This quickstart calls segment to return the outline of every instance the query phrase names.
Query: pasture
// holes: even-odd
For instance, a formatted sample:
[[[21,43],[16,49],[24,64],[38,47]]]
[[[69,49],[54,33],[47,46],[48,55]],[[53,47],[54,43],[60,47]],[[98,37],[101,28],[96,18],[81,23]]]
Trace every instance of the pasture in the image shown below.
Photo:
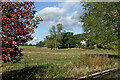
[[[36,79],[43,78],[55,78],[53,79],[62,78],[78,78],[81,76],[88,75],[92,73],[98,72],[103,70],[115,67],[118,67],[118,64],[116,59],[114,58],[108,58],[108,56],[101,56],[87,55],[90,54],[113,54],[113,51],[108,50],[90,49],[92,50],[86,49],[79,49],[75,48],[71,49],[67,49],[51,50],[45,47],[39,48],[41,47],[29,46],[21,46],[22,49],[23,47],[23,52],[22,52],[24,55],[22,60],[18,63],[12,64],[14,63],[3,63],[3,80],[14,79],[18,79],[22,80],[24,79],[28,80],[32,78]]]

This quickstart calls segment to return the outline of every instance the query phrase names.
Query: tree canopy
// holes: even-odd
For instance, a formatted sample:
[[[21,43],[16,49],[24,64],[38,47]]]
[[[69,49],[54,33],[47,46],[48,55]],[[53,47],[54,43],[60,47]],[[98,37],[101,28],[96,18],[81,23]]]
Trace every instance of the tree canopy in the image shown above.
[[[98,47],[101,47],[107,49],[112,49],[117,51],[118,49],[118,42],[119,44],[118,40],[119,41],[118,37],[119,35],[118,36],[119,28],[119,13],[120,7],[119,9],[120,5],[120,2],[112,2],[108,3],[102,2],[97,2],[93,3],[92,2],[88,3],[83,3],[83,6],[86,11],[84,14],[84,15],[81,16],[81,21],[83,22],[83,26],[84,30],[86,33],[91,33],[86,37],[94,43],[98,45]]]
[[[1,8],[2,6],[2,60],[5,62],[12,62],[10,61],[14,62],[19,61],[22,57],[23,56],[21,52],[22,52],[22,48],[21,50],[18,46],[21,44],[22,44],[26,43],[28,40],[32,40],[34,38],[30,35],[34,33],[34,29],[37,28],[37,24],[39,24],[42,19],[34,16],[34,14],[37,12],[33,9],[35,8],[34,6],[34,2],[3,2]]]
[[[57,24],[55,27],[54,24],[50,30],[49,29],[50,35],[51,36],[46,36],[45,43],[47,47],[48,45],[49,49],[51,46],[51,50],[52,48],[56,49],[60,48],[61,44],[62,35],[61,35],[63,28],[62,24]]]

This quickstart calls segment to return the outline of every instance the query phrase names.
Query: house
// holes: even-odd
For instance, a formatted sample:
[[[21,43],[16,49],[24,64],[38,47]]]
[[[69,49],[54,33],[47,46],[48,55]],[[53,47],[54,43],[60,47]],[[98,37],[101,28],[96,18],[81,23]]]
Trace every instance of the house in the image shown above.
[[[83,40],[79,42],[83,45],[86,45],[86,41],[84,40]]]

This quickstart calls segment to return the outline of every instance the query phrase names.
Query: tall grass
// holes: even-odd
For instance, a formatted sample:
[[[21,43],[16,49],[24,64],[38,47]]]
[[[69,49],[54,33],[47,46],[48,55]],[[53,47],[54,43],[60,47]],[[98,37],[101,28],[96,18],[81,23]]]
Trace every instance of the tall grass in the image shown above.
[[[63,63],[61,66],[61,64],[57,64],[51,63],[45,71],[47,72],[43,73],[42,77],[41,74],[41,73],[39,70],[38,73],[36,75],[37,78],[57,78],[61,77],[68,78],[77,78],[81,76],[85,76],[89,75],[93,73],[102,71],[113,68],[118,67],[117,60],[113,58],[111,59],[107,57],[109,56],[98,56],[85,54],[81,54],[80,56],[80,60],[76,62],[76,61],[71,62],[73,61],[71,61],[67,63]]]

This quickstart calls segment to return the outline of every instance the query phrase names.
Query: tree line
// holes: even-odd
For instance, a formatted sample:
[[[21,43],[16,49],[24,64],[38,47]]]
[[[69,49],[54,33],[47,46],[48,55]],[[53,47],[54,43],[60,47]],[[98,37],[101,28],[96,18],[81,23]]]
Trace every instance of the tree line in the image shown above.
[[[95,47],[94,46],[95,44],[94,43],[92,44],[91,45],[90,40],[87,40],[87,35],[91,33],[76,34],[74,36],[73,32],[65,32],[67,31],[63,30],[63,28],[62,24],[58,24],[55,26],[51,26],[53,27],[49,30],[50,34],[51,35],[45,36],[47,37],[43,40],[45,41],[41,41],[38,43],[36,43],[36,46],[43,47],[47,47],[53,49],[57,49],[72,48],[76,48],[74,47],[79,48],[85,48],[94,49]],[[81,41],[84,40],[86,43],[86,45],[82,45]]]

